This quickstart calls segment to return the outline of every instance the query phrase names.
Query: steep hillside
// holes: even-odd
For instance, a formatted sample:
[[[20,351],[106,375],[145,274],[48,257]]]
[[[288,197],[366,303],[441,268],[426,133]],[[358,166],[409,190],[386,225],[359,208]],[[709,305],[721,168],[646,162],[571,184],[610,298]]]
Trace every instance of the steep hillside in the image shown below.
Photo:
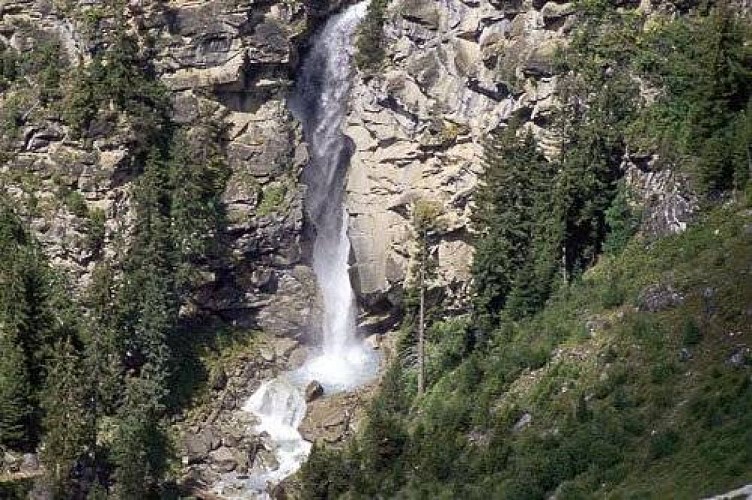
[[[10,0],[0,4],[0,497],[103,498],[249,497],[352,498],[699,498],[752,482],[752,13],[747,0],[371,0],[367,5],[348,0]],[[346,360],[349,391],[332,394],[316,379],[294,387],[285,379],[266,400],[296,439],[297,467],[312,442],[313,456],[301,473],[278,484],[263,480],[280,467],[280,445],[259,429],[260,415],[245,407],[251,395],[316,358],[334,323],[359,349],[360,361]],[[388,366],[379,379],[351,389],[379,364],[371,346]],[[352,10],[337,38],[315,36]],[[315,266],[330,257],[337,278]]]
[[[650,244],[635,240],[620,256],[604,258],[579,280],[556,294],[542,312],[521,321],[503,325],[484,349],[475,351],[457,363],[457,349],[467,324],[446,324],[433,330],[429,355],[430,390],[415,399],[413,378],[407,373],[393,374],[400,382],[386,386],[371,413],[372,422],[351,452],[343,457],[320,452],[305,469],[304,488],[318,498],[335,497],[346,491],[365,496],[420,498],[541,498],[554,493],[556,498],[699,498],[728,491],[752,481],[752,329],[750,325],[752,298],[752,209],[734,206],[713,211],[685,233]]]
[[[369,412],[369,421],[351,447],[344,452],[318,448],[300,476],[300,495],[318,498],[698,498],[731,490],[752,481],[750,321],[752,248],[749,197],[752,61],[749,14],[741,4],[709,3],[582,1],[568,6],[501,3],[502,18],[532,22],[500,37],[500,55],[527,61],[511,65],[519,90],[507,86],[507,111],[471,116],[480,120],[504,116],[504,125],[476,144],[483,152],[467,225],[473,249],[471,291],[459,294],[470,306],[458,315],[443,271],[448,235],[456,236],[456,204],[441,196],[428,226],[417,202],[410,220],[415,235],[398,358],[392,365]],[[484,2],[445,10],[429,2],[394,6],[392,26],[414,25],[404,32],[416,45],[430,47],[433,39],[424,33],[455,13],[486,9]],[[533,20],[555,8],[568,20],[559,25],[543,73],[525,70],[532,61],[513,49],[515,37],[550,39]],[[390,165],[397,169],[446,160],[439,146],[429,155]],[[550,86],[550,100],[544,113],[528,90]],[[461,37],[449,29],[436,53],[445,54]],[[382,63],[387,75],[411,55]],[[454,180],[450,166],[422,178],[431,183],[446,172]],[[406,148],[409,139],[397,138],[384,148]],[[445,65],[439,73],[453,75],[452,61],[436,57]],[[503,65],[494,66],[493,81],[504,81]],[[401,86],[386,87],[390,90],[411,88],[409,68]],[[404,51],[408,43],[399,37],[391,50]],[[382,169],[369,179],[387,180]],[[457,30],[468,17],[458,17]]]

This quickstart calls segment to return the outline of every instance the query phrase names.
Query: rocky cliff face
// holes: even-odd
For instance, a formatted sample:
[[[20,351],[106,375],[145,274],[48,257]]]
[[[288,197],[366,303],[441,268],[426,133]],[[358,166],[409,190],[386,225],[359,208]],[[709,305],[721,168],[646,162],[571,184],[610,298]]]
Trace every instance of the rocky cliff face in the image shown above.
[[[375,75],[362,75],[355,88],[346,132],[355,143],[348,184],[348,210],[357,271],[355,280],[365,306],[379,315],[398,307],[405,284],[409,279],[415,238],[410,217],[417,199],[437,203],[442,207],[443,230],[435,250],[438,256],[438,287],[443,289],[446,307],[462,309],[467,299],[472,255],[470,217],[472,194],[482,167],[483,140],[491,130],[503,124],[513,112],[522,111],[528,118],[524,127],[532,131],[541,150],[551,160],[557,156],[559,143],[551,116],[560,102],[559,84],[564,76],[556,72],[556,52],[566,46],[578,21],[574,3],[561,0],[397,0],[390,3],[384,33],[386,44],[385,67]],[[696,210],[696,201],[684,180],[664,165],[661,173],[651,167],[658,158],[636,156],[624,160],[623,166],[633,203],[644,212],[644,231],[652,235],[682,231]],[[641,2],[623,2],[625,6],[647,14],[677,10],[672,2],[645,0]]]
[[[553,57],[557,48],[565,43],[574,11],[572,3],[518,1],[408,0],[391,2],[385,33],[388,48],[386,70],[357,83],[347,130],[355,145],[348,185],[348,203],[358,285],[366,304],[381,312],[399,304],[400,290],[409,274],[413,242],[411,212],[415,200],[424,200],[440,204],[444,230],[437,248],[439,279],[454,306],[461,306],[467,290],[472,252],[469,223],[471,196],[481,169],[482,144],[484,136],[520,108],[527,108],[532,116],[530,124],[545,151],[555,153],[555,137],[546,127],[547,114],[554,102],[557,77],[553,73]]]
[[[225,240],[227,259],[211,263],[189,309],[218,314],[228,320],[280,334],[295,336],[303,334],[315,309],[316,290],[311,271],[302,261],[303,191],[297,179],[308,158],[299,127],[286,108],[286,98],[304,41],[338,2],[265,1],[129,2],[122,13],[109,11],[97,2],[50,2],[40,1],[4,2],[0,7],[0,36],[4,43],[21,51],[46,38],[60,41],[69,65],[84,64],[102,42],[102,34],[114,28],[115,18],[128,23],[140,40],[152,46],[152,61],[159,77],[170,91],[173,121],[189,128],[205,118],[229,124],[226,149],[232,173],[223,197],[229,224]],[[9,161],[2,168],[5,189],[14,196],[55,265],[66,271],[78,291],[85,289],[98,258],[88,245],[92,231],[89,216],[92,210],[101,210],[105,217],[104,257],[116,260],[127,246],[127,235],[133,219],[130,190],[133,179],[126,168],[130,157],[133,132],[123,123],[103,124],[87,141],[75,139],[56,113],[38,112],[31,96]],[[79,204],[73,208],[60,193],[81,193]]]
[[[472,193],[480,173],[483,138],[518,109],[528,110],[527,124],[549,158],[557,153],[557,141],[549,120],[557,101],[556,49],[565,45],[576,20],[573,4],[554,0],[394,0],[389,4],[384,32],[386,52],[384,69],[375,75],[357,74],[346,129],[354,147],[347,188],[356,290],[368,312],[387,321],[374,323],[384,329],[396,318],[415,247],[411,216],[415,201],[424,200],[441,205],[442,230],[436,247],[439,279],[448,307],[461,309],[466,301],[472,251],[469,221]],[[316,313],[316,288],[307,260],[300,173],[308,158],[300,129],[287,108],[287,98],[304,43],[330,12],[342,7],[343,1],[212,0],[193,2],[129,2],[120,16],[152,51],[152,61],[162,82],[170,89],[173,121],[188,128],[206,118],[229,124],[226,149],[232,171],[223,199],[230,224],[224,240],[228,257],[210,264],[188,308],[281,335],[302,336]],[[58,193],[80,192],[87,210],[102,210],[105,216],[104,257],[115,260],[122,253],[133,218],[130,197],[131,176],[127,169],[134,132],[124,123],[103,123],[89,141],[75,140],[56,113],[40,112],[32,96],[24,106],[20,133],[2,170],[6,190],[15,197],[55,265],[67,271],[78,291],[85,288],[99,256],[91,248],[92,225],[81,207],[72,207]],[[85,63],[116,19],[97,2],[18,0],[0,5],[0,39],[21,51],[46,37],[60,40],[69,65]],[[693,212],[694,202],[672,173],[654,173],[638,159],[624,159],[638,202],[650,207],[650,231],[680,231]],[[657,8],[647,0],[639,8],[646,10]]]

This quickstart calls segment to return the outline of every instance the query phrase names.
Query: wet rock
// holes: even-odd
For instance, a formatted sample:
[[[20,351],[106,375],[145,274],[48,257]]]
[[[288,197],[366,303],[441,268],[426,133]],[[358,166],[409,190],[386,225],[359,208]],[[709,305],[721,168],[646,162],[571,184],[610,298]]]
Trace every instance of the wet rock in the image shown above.
[[[307,385],[305,389],[305,399],[307,403],[309,403],[315,400],[324,395],[324,388],[319,382],[314,380]]]
[[[752,365],[752,349],[746,346],[736,346],[731,352],[727,358],[726,361],[727,364],[735,368],[742,368],[746,366]]]
[[[322,438],[325,442],[332,443],[340,442],[348,431],[349,423],[349,411],[347,407],[341,406],[339,402],[331,398],[328,398],[324,400],[320,400],[309,406],[306,416],[299,429],[302,436],[309,441],[314,441]]]
[[[287,358],[295,349],[299,344],[296,340],[282,337],[283,338],[276,338],[274,341],[274,347],[275,355],[279,358]]]
[[[253,469],[263,470],[274,471],[279,468],[279,463],[274,453],[270,451],[265,448],[260,448],[256,454],[253,464]]]
[[[528,426],[532,423],[533,418],[531,414],[526,411],[517,421],[512,428],[513,432],[519,432]]]
[[[308,358],[309,352],[308,348],[299,344],[289,355],[288,360],[288,366],[292,369],[298,368],[304,364]]]
[[[369,347],[374,350],[378,350],[381,349],[383,340],[381,334],[375,334],[371,335],[364,340],[365,345]]]
[[[655,284],[644,289],[640,294],[638,298],[638,310],[646,312],[658,312],[671,309],[683,303],[684,297],[675,290],[670,285],[660,284]]]

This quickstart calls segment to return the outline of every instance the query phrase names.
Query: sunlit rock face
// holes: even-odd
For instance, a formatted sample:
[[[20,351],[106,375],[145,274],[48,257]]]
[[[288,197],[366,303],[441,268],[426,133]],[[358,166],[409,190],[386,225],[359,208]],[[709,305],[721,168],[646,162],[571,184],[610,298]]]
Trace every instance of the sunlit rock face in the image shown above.
[[[344,185],[350,153],[348,141],[340,129],[347,109],[352,71],[351,66],[353,32],[365,14],[367,3],[360,3],[330,19],[314,40],[306,62],[301,69],[290,106],[303,125],[305,138],[309,145],[310,157],[303,178],[307,188],[305,202],[306,215],[315,232],[312,261],[323,308],[320,327],[321,334],[315,343],[316,349],[300,368],[264,382],[248,400],[243,409],[259,419],[252,432],[260,436],[264,450],[270,453],[270,460],[255,461],[247,475],[232,475],[222,478],[215,486],[215,490],[224,495],[240,491],[260,495],[298,469],[309,453],[311,445],[297,430],[306,413],[307,389],[312,383],[319,388],[318,396],[353,389],[374,377],[378,370],[378,357],[357,335],[355,321],[356,304],[349,273],[350,244],[347,233],[347,219],[343,204]]]
[[[194,2],[128,2],[118,18],[138,40],[157,76],[170,91],[172,120],[188,130],[207,122],[227,124],[225,147],[232,172],[222,199],[228,220],[222,256],[208,263],[183,314],[211,314],[241,326],[262,329],[278,335],[304,338],[318,315],[316,278],[307,266],[303,238],[303,188],[298,180],[308,157],[300,126],[288,111],[287,100],[303,45],[340,2],[214,0]],[[116,262],[127,249],[134,216],[130,192],[136,173],[128,167],[133,152],[134,132],[123,120],[106,120],[90,133],[91,141],[77,140],[54,113],[33,113],[26,118],[14,156],[4,167],[11,171],[29,170],[37,178],[32,191],[20,184],[7,186],[55,265],[67,273],[74,288],[83,291],[99,258],[87,248],[87,220],[63,204],[45,203],[42,210],[28,208],[35,199],[51,199],[61,186],[80,193],[89,209],[102,209],[107,218],[103,257]],[[46,39],[59,40],[62,50],[61,65],[87,64],[115,29],[116,14],[98,2],[9,2],[1,7],[0,42],[24,51]]]
[[[384,69],[371,77],[358,80],[353,90],[351,111],[347,120],[346,133],[354,139],[354,151],[347,188],[350,231],[356,265],[356,284],[365,305],[378,314],[399,305],[402,287],[409,278],[415,238],[411,226],[412,206],[418,199],[433,202],[443,207],[443,233],[437,244],[439,284],[443,289],[445,307],[461,309],[466,292],[472,255],[469,220],[472,196],[481,169],[482,142],[488,131],[503,123],[513,111],[524,107],[531,116],[526,126],[532,129],[546,155],[556,155],[556,138],[548,128],[548,117],[555,98],[556,77],[552,71],[554,51],[565,42],[572,22],[573,4],[555,3],[442,0],[401,0],[390,3],[385,33],[388,48]]]

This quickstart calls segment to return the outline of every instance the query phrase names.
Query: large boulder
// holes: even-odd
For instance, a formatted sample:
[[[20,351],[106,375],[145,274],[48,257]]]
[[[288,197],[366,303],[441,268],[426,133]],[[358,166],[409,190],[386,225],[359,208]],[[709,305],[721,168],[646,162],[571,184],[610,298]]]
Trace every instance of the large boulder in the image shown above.
[[[305,397],[307,404],[315,400],[324,395],[324,388],[319,382],[314,380],[307,385],[305,389]]]
[[[195,433],[188,433],[184,438],[184,446],[188,463],[196,463],[208,461],[210,451],[217,449],[221,443],[221,439],[214,431],[213,427],[206,427]]]

